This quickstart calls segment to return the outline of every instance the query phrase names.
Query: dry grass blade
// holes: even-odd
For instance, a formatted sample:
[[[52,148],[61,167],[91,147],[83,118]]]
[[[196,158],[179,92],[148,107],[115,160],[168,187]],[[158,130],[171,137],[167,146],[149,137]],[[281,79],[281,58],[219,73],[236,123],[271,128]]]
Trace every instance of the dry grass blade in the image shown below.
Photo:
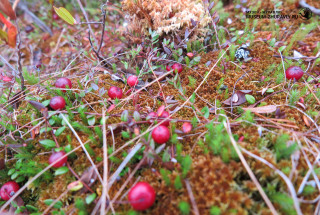
[[[199,215],[200,214],[195,200],[192,190],[191,186],[188,180],[186,178],[185,182],[187,189],[190,199],[190,200],[192,204],[193,210],[195,215]]]
[[[88,159],[89,160],[97,175],[101,183],[103,184],[103,180],[97,168],[85,147],[82,141],[77,133],[69,122],[63,114],[61,114],[61,115],[63,119],[74,134],[79,142],[82,148],[86,155],[87,155]]]
[[[106,200],[108,197],[108,202],[110,202],[110,198],[108,194],[108,163],[107,144],[107,139],[106,124],[105,111],[103,108],[102,112],[103,120],[103,154],[104,158],[103,160],[104,164],[103,181],[103,190],[102,195],[100,199],[101,203],[100,213],[103,214],[105,214]],[[113,213],[114,215],[115,213],[114,209],[111,203],[110,205],[111,209]]]
[[[143,157],[136,167],[135,167],[126,180],[122,185],[121,187],[116,194],[112,200],[113,201],[109,204],[111,204],[117,200],[117,199],[125,188],[136,172],[141,166],[145,161],[146,157]]]
[[[301,210],[295,189],[292,183],[288,177],[282,172],[275,167],[270,163],[264,159],[250,152],[243,148],[239,148],[248,155],[256,159],[265,164],[271,168],[278,174],[283,178],[287,185],[294,203],[294,206],[298,215],[302,215],[303,214]]]
[[[108,184],[108,189],[110,189],[110,188],[113,184],[118,176],[125,167],[127,164],[136,153],[142,146],[141,142],[140,144],[139,142],[129,153],[123,161],[119,166],[118,168],[110,178]]]
[[[252,181],[253,181],[257,188],[260,194],[269,208],[271,210],[272,214],[278,214],[276,210],[268,197],[265,193],[261,186],[259,182],[252,171],[245,159],[240,150],[239,147],[233,137],[232,134],[230,126],[228,126],[226,122],[223,122],[224,125],[227,131],[231,142],[243,165],[247,171]]]

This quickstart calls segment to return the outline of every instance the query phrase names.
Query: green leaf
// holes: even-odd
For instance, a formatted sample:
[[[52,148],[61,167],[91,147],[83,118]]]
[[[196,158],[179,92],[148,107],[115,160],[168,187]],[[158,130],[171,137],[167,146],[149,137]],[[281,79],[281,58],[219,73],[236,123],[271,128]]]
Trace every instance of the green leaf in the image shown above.
[[[8,171],[8,175],[12,175],[15,171],[15,169],[11,169]]]
[[[29,211],[37,212],[38,210],[39,209],[31,205],[26,205],[26,207],[28,210]]]
[[[190,102],[193,103],[195,102],[195,93],[193,93],[190,99]]]
[[[65,126],[58,128],[55,133],[55,136],[59,136],[66,128]]]
[[[285,46],[281,46],[278,50],[281,52],[287,47]]]
[[[265,91],[268,93],[271,93],[275,91],[273,90],[275,89],[269,88]]]
[[[180,175],[177,175],[177,176],[174,181],[175,190],[176,189],[181,189],[182,188],[182,184],[181,180]]]
[[[121,116],[121,121],[123,122],[127,122],[128,121],[128,117],[129,113],[128,110],[124,110]]]
[[[60,209],[63,205],[64,204],[60,201],[59,201],[55,203],[53,207],[57,209]],[[49,206],[50,205],[55,201],[52,199],[47,199],[43,201],[45,202],[44,203]]]
[[[93,126],[95,123],[95,117],[94,116],[90,116],[89,118],[88,116],[88,125]]]
[[[42,133],[51,131],[53,129],[50,127],[42,127],[40,130],[40,134],[42,134]]]
[[[245,97],[248,103],[250,104],[254,104],[255,103],[255,99],[252,95],[246,94]]]
[[[96,198],[97,194],[96,196],[96,193],[91,193],[93,194],[88,195],[85,200],[86,204],[88,204],[88,205],[92,203]]]
[[[0,39],[3,39],[6,43],[8,41],[8,37],[7,32],[3,31],[4,30],[0,29]]]
[[[19,172],[15,172],[15,173],[11,175],[11,180],[13,180],[19,176]]]
[[[43,145],[46,149],[53,148],[56,146],[55,142],[52,140],[46,139],[44,140],[40,140],[39,143]]]
[[[212,206],[210,209],[210,215],[220,215],[221,213],[221,212],[220,208],[216,206]]]
[[[190,206],[187,202],[183,201],[181,201],[178,206],[180,210],[182,215],[186,215],[190,214]]]
[[[61,7],[57,8],[54,6],[53,7],[58,16],[68,23],[68,24],[72,25],[77,24],[76,20],[73,17],[65,8]]]
[[[203,114],[204,112],[204,117],[207,118],[209,117],[210,111],[209,113],[209,109],[206,105],[201,111]]]
[[[140,113],[138,111],[134,111],[133,116],[135,121],[140,121],[141,120]]]
[[[54,176],[55,174],[55,176],[64,174],[68,172],[69,171],[68,167],[64,166],[65,167],[61,167],[56,170]]]
[[[48,106],[50,102],[50,100],[46,100],[41,103],[45,106]]]

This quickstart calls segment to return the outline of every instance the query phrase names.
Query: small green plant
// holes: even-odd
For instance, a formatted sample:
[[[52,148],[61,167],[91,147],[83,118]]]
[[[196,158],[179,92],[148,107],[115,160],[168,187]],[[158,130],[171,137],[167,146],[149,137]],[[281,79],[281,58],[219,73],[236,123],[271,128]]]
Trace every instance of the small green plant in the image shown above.
[[[289,104],[292,106],[294,106],[299,99],[300,95],[299,91],[294,89],[290,91],[289,98]]]
[[[185,202],[186,201],[181,201],[178,206],[182,215],[186,215],[190,214],[190,207],[189,203]]]
[[[298,149],[298,145],[295,143],[293,143],[288,146],[287,142],[289,141],[289,136],[290,135],[284,134],[278,137],[274,146],[276,153],[276,157],[278,161],[282,159],[286,159],[290,158],[291,155]]]

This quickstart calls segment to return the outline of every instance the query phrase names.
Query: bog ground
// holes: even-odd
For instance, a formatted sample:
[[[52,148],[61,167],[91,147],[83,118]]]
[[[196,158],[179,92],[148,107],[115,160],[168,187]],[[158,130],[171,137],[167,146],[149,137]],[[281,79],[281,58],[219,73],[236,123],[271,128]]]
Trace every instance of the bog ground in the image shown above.
[[[250,214],[320,214],[320,126],[320,24],[320,2],[316,0],[261,1],[245,0],[224,1],[192,0],[129,0],[104,2],[81,0],[38,1],[0,0],[0,151],[0,214],[183,214],[209,215]]]

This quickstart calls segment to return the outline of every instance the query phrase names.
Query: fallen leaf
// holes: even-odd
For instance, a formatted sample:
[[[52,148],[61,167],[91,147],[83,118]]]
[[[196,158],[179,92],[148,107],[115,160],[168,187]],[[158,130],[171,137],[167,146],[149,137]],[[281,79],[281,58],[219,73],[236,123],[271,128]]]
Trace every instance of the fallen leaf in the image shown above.
[[[243,110],[250,110],[251,112],[258,113],[272,113],[276,111],[277,107],[278,106],[272,105],[268,105],[266,106],[259,107],[249,108],[243,108]]]
[[[277,108],[275,114],[275,118],[278,119],[284,119],[286,115],[285,112],[281,112],[280,108]]]
[[[310,122],[308,118],[304,115],[303,116],[303,120],[307,127],[310,127]]]
[[[231,97],[224,101],[223,104],[225,104],[231,106],[231,98],[232,100],[232,105],[240,105],[246,102],[246,100],[245,95],[250,93],[253,91],[251,90],[240,90],[236,92],[235,93],[232,97]]]
[[[8,44],[11,48],[15,48],[16,46],[17,30],[15,26],[13,25],[11,25],[8,29],[8,35],[7,33],[8,39]]]
[[[68,24],[72,25],[77,24],[76,20],[73,17],[69,12],[69,11],[62,7],[56,8],[58,7],[53,6],[54,9],[58,16],[68,23]]]
[[[16,15],[9,1],[7,0],[1,0],[0,3],[0,10],[8,16],[10,17],[10,19],[14,20],[16,19]]]

